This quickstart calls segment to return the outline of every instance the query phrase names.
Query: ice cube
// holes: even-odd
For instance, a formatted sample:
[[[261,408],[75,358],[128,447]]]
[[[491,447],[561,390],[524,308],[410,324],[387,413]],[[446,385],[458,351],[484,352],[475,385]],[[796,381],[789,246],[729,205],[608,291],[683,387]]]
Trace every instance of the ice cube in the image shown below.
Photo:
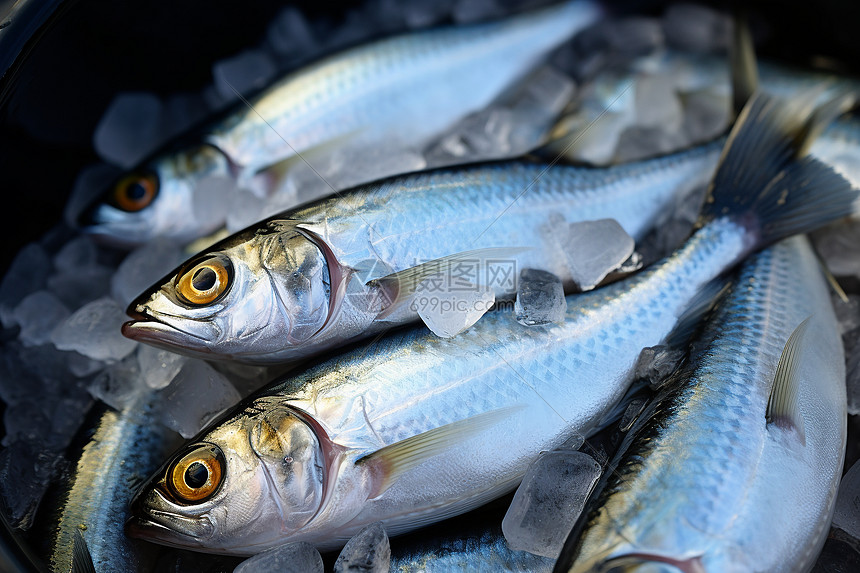
[[[194,92],[180,92],[172,95],[167,98],[164,105],[163,120],[165,136],[169,138],[184,132],[204,119],[209,113],[204,96],[200,93]]]
[[[240,399],[239,393],[226,378],[202,360],[188,359],[182,366],[170,385],[159,391],[159,418],[164,425],[178,432],[185,438],[191,438],[223,411],[237,403]]]
[[[230,58],[214,63],[212,71],[215,87],[221,97],[227,100],[238,99],[237,92],[244,97],[257,90],[266,86],[276,74],[277,68],[271,58],[263,52],[256,50],[247,50]]]
[[[459,281],[449,272],[441,272],[424,279],[419,285],[408,307],[417,313],[428,328],[436,335],[445,338],[453,337],[471,326],[492,307],[495,301],[494,291],[490,287]]]
[[[358,9],[352,9],[347,12],[340,25],[332,30],[325,36],[326,46],[327,50],[336,50],[343,49],[360,43],[366,40],[373,30],[373,16]]]
[[[234,573],[322,573],[325,568],[320,553],[310,544],[306,542],[298,542],[282,545],[262,552],[242,562],[234,569]]]
[[[229,232],[236,232],[262,219],[266,203],[266,200],[257,196],[249,190],[237,188],[230,193],[227,201],[228,211],[226,218],[226,227]]]
[[[85,304],[102,297],[108,294],[111,280],[113,273],[112,269],[102,265],[95,265],[72,271],[60,272],[49,277],[47,283],[50,291],[66,305],[71,309],[77,309]]]
[[[390,566],[391,551],[387,534],[381,522],[375,522],[365,527],[349,540],[340,553],[334,565],[334,573],[362,572],[371,573],[388,573]]]
[[[20,326],[19,338],[24,345],[33,346],[50,342],[52,330],[72,313],[56,296],[46,290],[39,290],[25,297],[13,312],[14,321]]]
[[[52,269],[52,263],[49,256],[42,246],[37,243],[30,243],[22,248],[17,254],[0,282],[0,320],[7,324],[12,320],[11,313],[16,306],[29,294],[37,290],[44,288]]]
[[[96,265],[97,259],[97,248],[90,238],[83,236],[78,236],[65,244],[53,258],[54,267],[60,272],[66,272],[70,273],[77,272],[88,267]]]
[[[106,367],[105,363],[88,357],[73,351],[65,352],[69,372],[74,376],[78,378],[83,378],[91,375]]]
[[[159,238],[139,247],[127,255],[120,264],[111,279],[110,290],[113,298],[125,307],[143,292],[176,268],[186,258],[180,247],[175,241],[163,238]]]
[[[452,15],[455,22],[461,24],[465,24],[494,19],[503,15],[504,9],[494,0],[457,0],[454,5]]]
[[[569,269],[575,282],[583,291],[592,289],[612,271],[617,268],[633,254],[635,242],[614,219],[593,220],[569,224],[567,231],[567,240],[561,243],[564,247]]]
[[[424,155],[429,166],[444,165],[467,161],[475,161],[485,158],[507,155],[511,150],[510,138],[513,127],[514,118],[510,110],[502,108],[489,108],[468,116],[459,122],[446,134],[430,145]]]
[[[635,369],[634,378],[645,380],[655,389],[660,387],[667,379],[671,373],[675,370],[685,354],[683,350],[670,347],[666,345],[659,345],[651,347],[646,347],[640,353]]]
[[[43,428],[50,428],[51,422],[48,416],[49,413],[43,404],[36,397],[32,396],[28,399],[8,406],[3,414],[4,434],[2,445],[6,446],[18,440],[33,441],[38,439]]]
[[[117,94],[106,109],[95,130],[93,137],[93,144],[100,158],[125,168],[132,168],[158,147],[166,138],[162,123],[162,104],[157,95],[146,92],[128,92]]]
[[[853,294],[846,295],[848,300],[844,301],[838,293],[832,291],[831,299],[836,317],[839,324],[841,334],[845,334],[860,326],[860,296]]]
[[[662,24],[667,44],[676,49],[693,52],[708,52],[721,51],[728,48],[731,36],[732,25],[731,18],[727,15],[702,5],[679,3],[670,5],[663,16]]]
[[[450,12],[453,4],[453,0],[420,0],[418,1],[406,3],[403,7],[403,17],[407,25],[411,28],[425,28],[440,23]]]
[[[644,75],[638,78],[635,85],[635,91],[634,102],[637,126],[644,127],[661,128],[668,134],[676,134],[680,129],[683,118],[683,109],[670,74],[654,74],[652,75]]]
[[[143,389],[142,385],[140,368],[135,355],[131,354],[123,359],[109,366],[97,374],[90,384],[88,389],[92,396],[104,402],[113,408],[121,410],[131,403]]]
[[[846,383],[847,393],[848,413],[852,415],[860,415],[860,328],[856,328],[842,335],[845,348],[846,362]]]
[[[185,356],[170,351],[157,348],[145,344],[138,347],[137,358],[140,369],[140,374],[143,381],[148,387],[155,389],[162,389],[171,383],[187,360]]]
[[[127,319],[123,310],[117,302],[107,297],[103,297],[87,304],[76,311],[57,327],[51,334],[51,340],[59,350],[73,350],[96,360],[107,361],[118,361],[131,353],[136,347],[138,343],[122,336],[119,329]]]
[[[366,182],[394,175],[418,171],[428,166],[422,154],[416,150],[405,148],[393,140],[384,143],[376,143],[369,145],[361,143],[342,147],[331,154],[328,158],[328,165],[323,164],[320,157],[313,164],[315,171],[311,180],[317,183],[315,196],[307,196],[309,183],[299,189],[303,192],[302,201],[307,201],[331,193],[331,189],[345,189]],[[321,181],[317,173],[322,174],[325,180]]]
[[[731,119],[731,99],[723,94],[708,90],[702,91],[683,94],[681,98],[683,105],[683,116],[682,131],[689,145],[713,140],[726,131]]]
[[[597,165],[606,165],[613,161],[620,136],[635,120],[632,110],[622,110],[618,112],[609,111],[593,116],[587,112],[577,113],[563,118],[555,128],[552,139],[547,146],[547,152],[554,158],[561,156],[573,162],[581,162]],[[615,103],[611,109],[622,108]]]
[[[99,196],[114,183],[123,172],[119,167],[102,163],[98,163],[86,167],[79,172],[74,184],[64,211],[64,218],[67,224],[72,227],[78,227],[78,218],[93,202]]]
[[[556,120],[574,93],[574,85],[571,79],[546,65],[530,75],[513,90],[488,107],[465,117],[429,145],[424,153],[428,167],[451,165],[457,163],[521,156],[545,143]]]
[[[526,326],[531,326],[564,322],[567,308],[562,282],[560,278],[553,274],[545,271],[533,269],[521,269],[516,295],[515,312],[517,321]]]
[[[58,350],[52,345],[25,346],[17,340],[8,340],[0,348],[0,397],[7,405],[29,399],[34,395],[40,395],[47,399],[61,395],[75,384],[67,369],[65,353]]]
[[[52,478],[60,473],[66,466],[65,460],[57,453],[45,450],[42,444],[17,441],[0,451],[0,497],[8,523],[15,528],[26,530],[32,526],[36,511]]]
[[[200,228],[215,229],[223,225],[226,220],[230,211],[231,196],[236,193],[241,193],[233,178],[220,175],[204,177],[196,184],[192,194],[192,209],[193,215],[200,224]]]
[[[626,59],[631,59],[651,53],[663,47],[665,43],[665,38],[660,21],[653,18],[638,16],[634,16],[613,20],[604,20],[606,28],[605,32],[611,51],[615,53],[617,58]]]
[[[860,462],[856,462],[843,476],[840,484],[834,511],[832,525],[841,529],[855,538],[860,540]]]
[[[846,277],[851,276],[860,278],[860,221],[854,220],[850,220],[832,224],[816,232],[812,236],[816,249],[825,262],[829,270],[837,277]]]
[[[301,12],[296,7],[288,6],[281,10],[269,26],[266,35],[266,46],[276,55],[287,62],[299,57],[306,57],[318,51],[318,45],[311,28]]]
[[[615,163],[626,163],[664,155],[678,150],[685,146],[685,137],[678,131],[670,131],[661,126],[649,127],[634,126],[627,129],[620,134],[615,154]]]
[[[647,398],[641,397],[633,399],[629,402],[622,415],[619,422],[619,430],[622,432],[627,432],[645,408],[648,403]]]
[[[601,466],[592,458],[580,451],[559,451],[542,452],[529,468],[514,496],[510,506],[502,522],[502,531],[511,548],[515,550],[524,550],[543,557],[557,558],[570,531],[582,511],[588,495],[601,473]]]

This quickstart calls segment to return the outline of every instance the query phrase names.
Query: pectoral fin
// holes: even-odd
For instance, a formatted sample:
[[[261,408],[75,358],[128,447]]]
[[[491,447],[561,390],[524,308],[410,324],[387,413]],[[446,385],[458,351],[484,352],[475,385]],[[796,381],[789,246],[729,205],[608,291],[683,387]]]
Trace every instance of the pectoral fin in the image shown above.
[[[701,326],[710,316],[723,295],[731,285],[730,279],[721,276],[711,281],[702,287],[692,300],[688,306],[678,318],[676,325],[666,339],[666,344],[673,348],[685,348]]]
[[[79,529],[75,529],[73,536],[72,563],[71,568],[71,573],[95,573],[95,569],[93,561],[85,541]]]
[[[401,441],[390,444],[357,460],[355,465],[364,465],[370,467],[374,477],[374,489],[369,498],[378,497],[392,485],[402,474],[416,467],[428,459],[449,449],[492,426],[521,408],[518,407],[508,407],[480,414],[421,433]]]
[[[379,319],[385,318],[396,310],[414,295],[424,280],[435,275],[453,272],[458,265],[467,264],[481,268],[492,260],[505,260],[528,250],[530,248],[518,247],[503,247],[499,248],[486,248],[467,251],[436,259],[369,281],[382,289],[385,300],[390,301],[379,315]]]
[[[790,336],[784,348],[777,366],[773,384],[766,412],[767,423],[786,429],[795,429],[800,439],[801,443],[805,445],[805,430],[803,418],[799,410],[798,395],[799,391],[798,368],[801,345],[811,317],[807,317],[794,331]]]

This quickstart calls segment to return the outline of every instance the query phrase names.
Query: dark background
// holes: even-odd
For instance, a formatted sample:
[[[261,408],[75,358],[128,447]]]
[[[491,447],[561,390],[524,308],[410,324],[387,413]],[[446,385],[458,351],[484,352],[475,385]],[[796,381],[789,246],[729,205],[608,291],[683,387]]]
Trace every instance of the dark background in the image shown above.
[[[116,92],[134,90],[151,91],[163,96],[181,90],[198,90],[211,81],[211,64],[260,41],[270,20],[286,3],[273,0],[184,0],[180,2],[118,2],[114,0],[31,0],[17,3],[17,13],[7,17],[11,2],[0,0],[0,119],[0,187],[2,191],[3,241],[0,275],[4,274],[13,256],[26,243],[37,239],[59,222],[74,178],[82,166],[97,160],[91,141],[93,129]],[[749,11],[759,41],[758,54],[798,64],[838,66],[841,70],[860,74],[860,3],[842,0],[789,1],[759,0],[742,3]],[[293,1],[324,34],[326,26],[335,27],[350,9],[364,2],[335,2]],[[608,2],[618,13],[661,14],[667,2],[658,0]],[[699,2],[711,6],[732,8],[727,2]]]

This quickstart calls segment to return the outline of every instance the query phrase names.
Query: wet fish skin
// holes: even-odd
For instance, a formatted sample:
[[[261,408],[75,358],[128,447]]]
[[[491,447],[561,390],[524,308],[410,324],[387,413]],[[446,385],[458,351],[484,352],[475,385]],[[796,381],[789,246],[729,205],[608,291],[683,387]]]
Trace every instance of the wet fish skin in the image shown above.
[[[235,180],[238,185],[264,193],[277,193],[279,177],[260,172],[288,160],[298,160],[297,154],[307,155],[312,162],[332,152],[348,156],[371,151],[414,149],[417,153],[434,137],[470,113],[480,109],[533,68],[550,51],[602,15],[602,6],[590,0],[569,0],[564,3],[494,22],[429,30],[386,39],[338,53],[286,76],[234,113],[207,130],[202,137],[203,145],[157,157],[143,166],[143,170],[157,174],[159,190],[149,204],[133,212],[118,207],[112,199],[117,187],[112,187],[77,219],[84,230],[105,240],[127,245],[140,244],[161,235],[188,242],[224,226],[222,220],[195,220],[191,196],[199,181],[215,173]],[[373,171],[358,179],[345,178],[336,182],[338,190],[397,173]],[[201,164],[201,155],[210,160]],[[414,164],[410,170],[424,167]]]
[[[78,531],[86,543],[96,571],[146,571],[152,562],[151,548],[129,539],[124,535],[124,524],[129,514],[129,504],[136,485],[156,468],[166,454],[175,444],[178,437],[156,421],[154,413],[154,392],[141,387],[126,408],[121,411],[107,410],[103,413],[93,436],[85,447],[72,472],[72,477],[52,533],[49,568],[54,573],[66,573],[71,570],[74,551],[74,537]]]
[[[760,94],[748,104],[731,134],[695,233],[676,253],[630,279],[569,298],[565,323],[537,328],[522,327],[511,313],[494,312],[454,339],[441,339],[420,328],[402,331],[317,364],[262,392],[203,433],[152,477],[135,496],[129,530],[138,536],[162,543],[230,554],[251,554],[288,541],[308,541],[324,549],[342,545],[364,525],[381,520],[391,536],[467,511],[514,488],[538,452],[560,446],[572,433],[589,436],[628,389],[641,349],[662,343],[703,288],[760,246],[845,216],[857,196],[844,179],[816,161],[792,155],[805,122],[794,107]],[[208,473],[204,497],[195,502],[171,489],[198,454],[218,458],[218,471]]]
[[[841,472],[846,436],[844,362],[836,318],[816,259],[806,239],[798,236],[751,257],[742,267],[734,287],[711,320],[689,373],[651,406],[631,432],[621,457],[615,459],[598,486],[598,495],[571,534],[555,571],[606,571],[624,564],[636,572],[641,567],[663,567],[668,571],[807,571],[812,567],[827,534]],[[799,401],[805,436],[805,444],[796,428],[766,424],[766,411],[775,371],[782,349],[794,329],[808,317],[812,318],[803,340]]]
[[[422,542],[405,545],[401,539],[393,542],[390,569],[391,573],[408,573],[414,571],[421,571],[427,573],[451,573],[459,571],[483,571],[549,573],[552,569],[554,560],[522,551],[511,550],[502,534],[500,527],[496,524],[472,528],[465,532],[457,531],[447,536],[437,535]]]
[[[421,327],[394,334],[370,345],[319,364],[258,396],[251,404],[199,437],[198,444],[217,444],[226,457],[225,481],[217,494],[201,505],[178,504],[165,494],[166,466],[139,493],[133,507],[132,534],[165,544],[231,554],[250,554],[287,541],[308,541],[322,548],[337,547],[368,523],[382,520],[391,536],[472,508],[514,488],[536,453],[559,445],[573,432],[587,436],[625,392],[641,348],[660,343],[696,291],[747,248],[737,226],[720,226],[697,236],[681,253],[631,279],[585,294],[568,297],[568,312],[565,323],[547,328],[527,328],[517,323],[512,313],[493,312],[453,339],[438,338]],[[297,527],[282,524],[280,495],[254,448],[251,437],[269,414],[298,411],[318,436],[317,465],[324,466],[325,451],[334,453],[324,477],[304,474],[302,481],[329,493],[313,496],[319,503],[328,500],[311,520]],[[357,461],[382,447],[451,423],[498,411],[508,412],[474,438],[460,438],[447,454],[432,457],[417,470],[401,476],[382,496],[374,496],[379,472]],[[204,533],[180,523],[208,523]],[[265,458],[296,457],[289,451]],[[303,505],[298,514],[307,518],[309,510]]]
[[[531,249],[503,257],[513,277],[525,266],[553,272],[572,285],[563,247],[551,225],[556,218],[572,222],[614,217],[635,239],[643,236],[675,197],[708,180],[716,165],[722,141],[666,157],[604,170],[514,162],[431,172],[388,179],[282,214],[223,241],[183,265],[165,283],[153,286],[129,306],[129,314],[138,320],[123,327],[124,335],[158,346],[211,359],[233,359],[247,362],[276,363],[303,358],[417,317],[413,311],[380,319],[381,307],[388,293],[369,281],[438,258],[482,248],[507,247]],[[191,306],[176,295],[179,278],[199,260],[216,255],[228,258],[234,272],[227,294],[212,304]],[[513,279],[501,285],[491,284],[500,296],[516,292]]]

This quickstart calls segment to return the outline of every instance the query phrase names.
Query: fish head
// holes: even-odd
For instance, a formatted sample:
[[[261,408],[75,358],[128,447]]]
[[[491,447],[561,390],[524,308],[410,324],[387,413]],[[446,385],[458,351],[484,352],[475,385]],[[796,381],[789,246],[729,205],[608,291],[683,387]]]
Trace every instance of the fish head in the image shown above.
[[[229,176],[231,168],[225,156],[213,146],[203,145],[155,158],[138,168],[123,174],[113,180],[79,211],[71,216],[72,222],[84,232],[105,243],[127,247],[139,245],[161,236],[182,240],[192,240],[216,230],[222,226],[224,221],[207,213],[195,217],[194,190],[202,179],[212,176]]]
[[[316,515],[323,503],[327,473],[327,459],[323,444],[326,439],[303,412],[285,407],[257,402],[177,452],[134,496],[126,529],[130,535],[170,546],[228,554],[252,554],[283,542],[298,532]]]
[[[136,319],[123,325],[124,336],[157,346],[204,358],[230,358],[251,362],[276,362],[290,356],[289,352],[297,350],[324,326],[330,314],[331,282],[327,257],[316,243],[294,225],[284,222],[270,221],[235,235],[194,257],[130,304],[128,314]]]

